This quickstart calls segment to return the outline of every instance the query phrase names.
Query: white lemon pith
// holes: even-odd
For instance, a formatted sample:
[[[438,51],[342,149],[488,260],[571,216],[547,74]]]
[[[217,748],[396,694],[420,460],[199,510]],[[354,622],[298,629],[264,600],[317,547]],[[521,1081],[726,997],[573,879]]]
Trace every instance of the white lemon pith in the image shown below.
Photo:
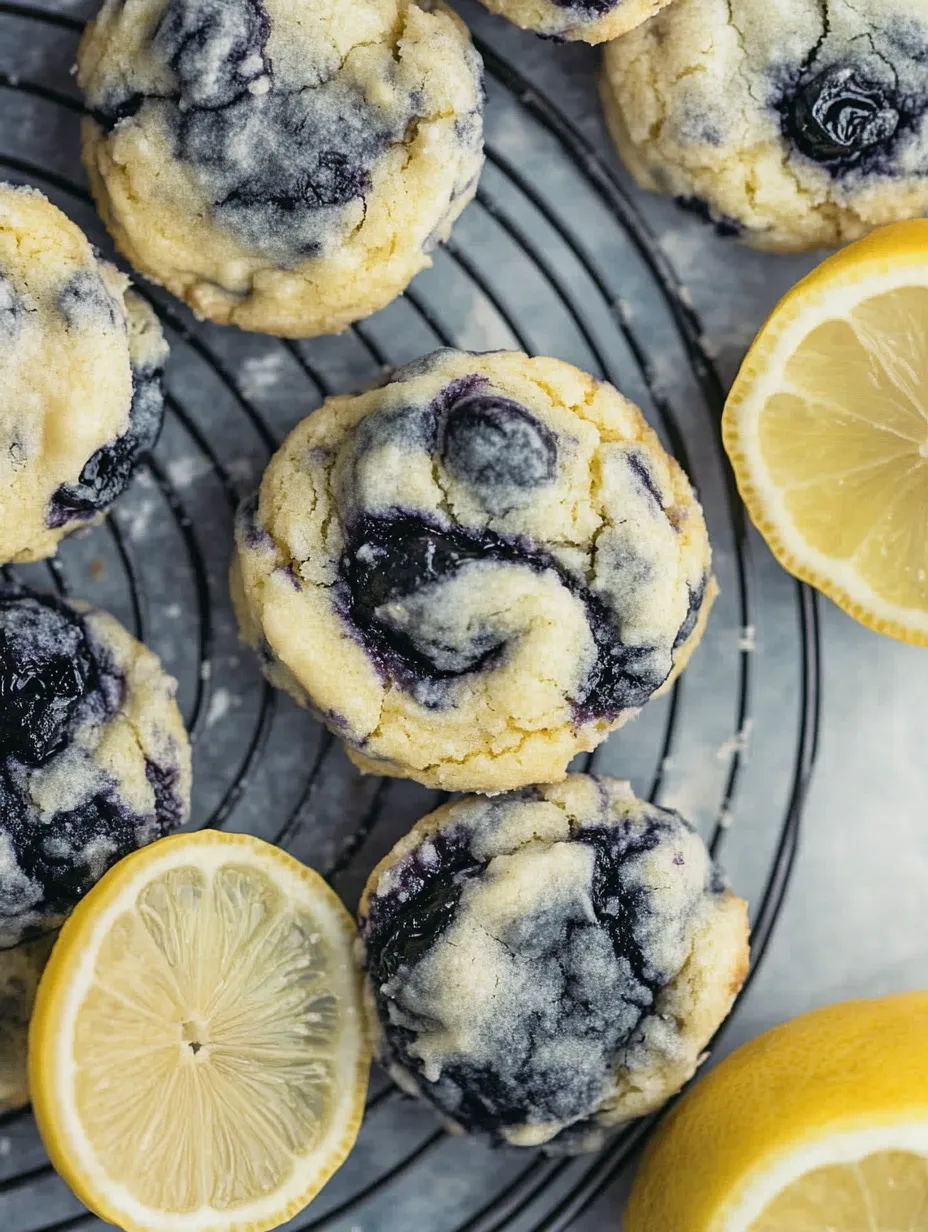
[[[704,1078],[666,1118],[646,1151],[629,1203],[626,1232],[788,1232],[924,1232],[928,1227],[928,992],[829,1006],[774,1029],[738,1050]]]
[[[350,1152],[360,1124],[369,1067],[369,1051],[352,951],[355,929],[349,914],[319,876],[261,840],[209,831],[165,839],[119,863],[84,899],[63,929],[40,985],[30,1032],[30,1082],[38,1125],[54,1164],[88,1207],[128,1232],[254,1232],[278,1226],[305,1206]]]
[[[828,259],[787,294],[765,324],[742,366],[725,407],[722,432],[743,498],[756,525],[784,567],[829,595],[847,612],[870,627],[905,641],[928,645],[928,220],[915,220],[882,229]]]

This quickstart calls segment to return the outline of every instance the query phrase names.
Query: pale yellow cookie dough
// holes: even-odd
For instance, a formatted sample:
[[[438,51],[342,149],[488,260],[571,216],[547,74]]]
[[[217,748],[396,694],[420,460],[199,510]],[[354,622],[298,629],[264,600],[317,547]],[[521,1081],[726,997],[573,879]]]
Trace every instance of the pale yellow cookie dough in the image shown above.
[[[116,242],[135,267],[182,298],[202,317],[288,337],[333,333],[385,306],[422,270],[474,193],[483,161],[483,68],[464,24],[439,0],[106,0],[79,50],[79,78],[90,114],[84,125],[84,157],[99,209]]]
[[[568,41],[583,41],[593,45],[617,38],[640,25],[669,4],[672,0],[480,0],[488,9],[506,18],[520,27],[547,37]]]
[[[184,824],[189,814],[191,767],[189,740],[175,698],[176,682],[164,672],[157,657],[106,613],[12,584],[0,586],[0,845],[0,951],[58,927],[80,899],[115,861]]]
[[[0,950],[0,1115],[23,1108],[30,1102],[27,1072],[28,1029],[38,984],[54,942],[54,935],[48,935],[9,950]]]
[[[244,637],[261,653],[268,678],[320,713],[361,768],[451,790],[496,791],[562,777],[576,752],[593,749],[676,676],[701,636],[714,590],[704,516],[682,471],[667,455],[637,409],[610,386],[561,361],[508,352],[475,355],[446,349],[397,371],[389,385],[356,397],[333,397],[294,430],[265,471],[257,502],[245,504],[238,520],[233,589]]]
[[[140,460],[156,442],[163,416],[161,375],[168,351],[155,316],[114,267],[100,260],[79,228],[37,191],[0,184],[0,562],[38,560],[54,553],[62,537],[98,518],[124,490]]]
[[[359,908],[362,954],[377,1055],[401,1088],[432,1103],[452,1126],[500,1144],[575,1152],[598,1148],[607,1129],[655,1111],[691,1077],[744,980],[748,966],[747,905],[727,888],[701,839],[680,815],[636,799],[628,784],[614,779],[574,775],[561,784],[488,798],[465,796],[422,819],[371,874]]]
[[[607,121],[624,162],[642,187],[668,194],[713,222],[721,233],[734,235],[759,248],[794,251],[848,242],[885,223],[928,214],[928,0],[677,0],[666,12],[606,49],[602,91]]]

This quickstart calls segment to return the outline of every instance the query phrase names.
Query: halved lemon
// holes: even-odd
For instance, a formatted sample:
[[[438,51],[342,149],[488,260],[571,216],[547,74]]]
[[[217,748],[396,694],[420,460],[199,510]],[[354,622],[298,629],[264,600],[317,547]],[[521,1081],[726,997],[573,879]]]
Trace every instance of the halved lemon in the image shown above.
[[[920,1232],[928,1228],[928,991],[873,1000],[842,1003],[805,1015],[769,1032],[735,1052],[699,1082],[662,1123],[646,1151],[630,1199],[624,1227],[630,1232]]]
[[[829,258],[783,297],[751,347],[729,397],[723,417],[723,437],[746,507],[776,556],[790,572],[817,587],[863,624],[904,641],[928,645],[928,220],[914,220],[886,227]]]
[[[305,1206],[347,1157],[361,1123],[370,1057],[354,955],[355,926],[346,909],[317,874],[274,847],[248,836],[206,831],[169,837],[122,860],[95,886],[64,925],[40,984],[30,1029],[29,1075],[35,1115],[52,1162],[80,1199],[99,1216],[129,1232],[256,1232],[277,1227]]]

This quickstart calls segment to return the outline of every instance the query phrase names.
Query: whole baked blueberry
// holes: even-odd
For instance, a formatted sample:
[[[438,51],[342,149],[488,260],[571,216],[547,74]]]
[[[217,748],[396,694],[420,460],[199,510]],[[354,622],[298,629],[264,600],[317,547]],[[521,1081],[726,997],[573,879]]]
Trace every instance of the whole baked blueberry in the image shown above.
[[[442,462],[450,474],[473,489],[493,513],[501,512],[535,490],[553,482],[557,466],[557,443],[554,433],[518,403],[504,397],[475,393],[453,402],[447,413],[441,451]]]
[[[51,596],[32,594],[4,586],[0,591],[0,759],[11,756],[34,766],[45,762],[67,738],[76,707],[95,682],[95,671],[82,620],[72,609]]]
[[[798,88],[787,111],[785,122],[788,135],[798,148],[811,159],[824,163],[857,161],[866,151],[886,145],[896,133],[900,120],[898,103],[886,85],[871,78],[866,71],[852,63],[832,67],[814,76]]]

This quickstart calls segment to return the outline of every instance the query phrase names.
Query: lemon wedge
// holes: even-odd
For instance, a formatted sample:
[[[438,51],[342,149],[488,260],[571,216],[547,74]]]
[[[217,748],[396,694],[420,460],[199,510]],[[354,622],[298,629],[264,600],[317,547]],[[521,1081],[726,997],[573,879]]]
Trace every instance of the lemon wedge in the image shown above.
[[[794,575],[813,584],[863,624],[906,642],[928,645],[928,220],[913,220],[881,229],[829,258],[784,297],[758,335],[733,386],[723,417],[723,437],[746,507],[777,558]]]
[[[259,1232],[279,1226],[305,1206],[344,1160],[354,1143],[363,1112],[370,1057],[354,954],[355,927],[346,909],[318,875],[274,847],[248,836],[208,831],[165,838],[116,864],[81,902],[61,932],[37,992],[29,1039],[29,1078],[37,1124],[54,1165],[87,1207],[126,1232]]]
[[[928,1227],[928,992],[846,1003],[813,1012],[766,1033],[734,1053],[697,1084],[665,1118],[646,1151],[630,1197],[625,1226],[627,1232],[863,1232],[924,1232]]]

